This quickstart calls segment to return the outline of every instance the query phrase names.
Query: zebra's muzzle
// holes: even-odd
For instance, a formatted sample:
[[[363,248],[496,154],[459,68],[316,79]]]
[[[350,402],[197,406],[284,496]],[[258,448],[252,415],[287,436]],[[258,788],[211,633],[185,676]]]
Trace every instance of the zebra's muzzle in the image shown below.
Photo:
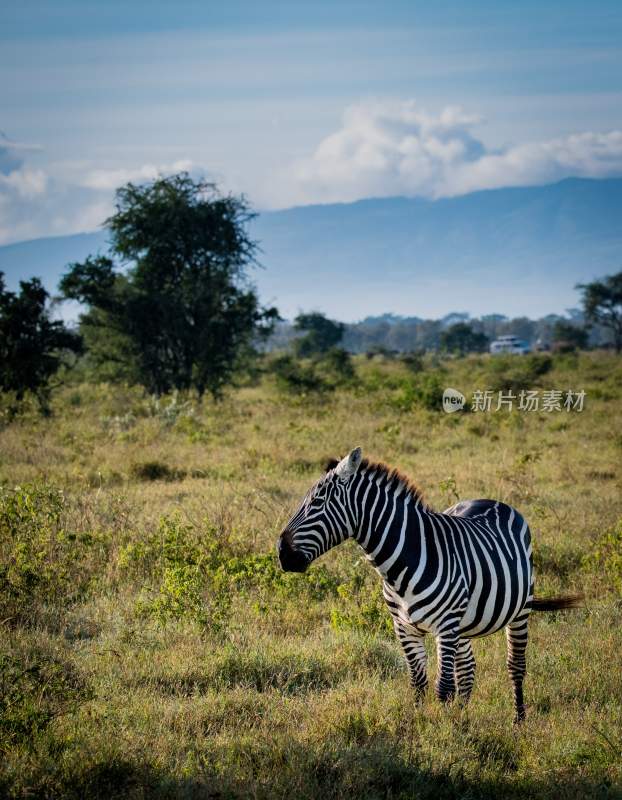
[[[308,558],[301,552],[293,548],[288,537],[284,532],[279,539],[277,548],[280,565],[284,571],[291,572],[305,572],[309,562]]]

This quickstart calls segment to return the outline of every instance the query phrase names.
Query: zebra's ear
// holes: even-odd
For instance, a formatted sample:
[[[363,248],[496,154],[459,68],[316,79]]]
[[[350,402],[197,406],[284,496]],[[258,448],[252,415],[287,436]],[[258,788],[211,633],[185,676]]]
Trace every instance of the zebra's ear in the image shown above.
[[[354,449],[336,466],[335,471],[340,479],[345,480],[351,477],[357,470],[362,460],[362,451],[360,447]]]

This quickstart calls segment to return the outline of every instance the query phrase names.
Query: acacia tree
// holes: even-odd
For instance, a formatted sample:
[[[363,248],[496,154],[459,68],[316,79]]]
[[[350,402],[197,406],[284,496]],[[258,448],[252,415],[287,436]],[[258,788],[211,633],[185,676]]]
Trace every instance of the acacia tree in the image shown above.
[[[253,216],[244,198],[221,195],[213,184],[192,179],[186,172],[138,186],[130,183],[116,191],[116,212],[104,223],[110,235],[110,257],[89,257],[82,263],[72,264],[59,285],[64,296],[88,305],[88,310],[80,320],[90,354],[99,363],[119,362],[127,373],[157,395],[175,389],[195,388],[202,395],[206,390],[217,396],[230,377],[243,353],[249,350],[256,339],[269,335],[278,316],[275,308],[262,308],[254,289],[248,282],[246,269],[255,263],[256,243],[249,238],[246,226]]]
[[[294,345],[297,355],[301,357],[305,357],[322,354],[337,346],[343,337],[345,327],[344,323],[332,321],[320,312],[300,313],[294,321],[294,330],[305,332],[305,335],[295,340]]]
[[[20,292],[16,293],[6,290],[3,275],[0,271],[0,390],[14,393],[19,402],[28,391],[36,396],[43,411],[47,411],[50,389],[50,380],[62,364],[64,356],[69,352],[78,353],[81,349],[81,339],[75,332],[68,330],[62,321],[50,319],[48,303],[49,295],[38,278],[20,282]]]
[[[611,331],[617,354],[622,350],[622,270],[621,272],[587,284],[578,284],[576,288],[580,289],[583,295],[582,299],[585,316],[590,323],[599,325]]]

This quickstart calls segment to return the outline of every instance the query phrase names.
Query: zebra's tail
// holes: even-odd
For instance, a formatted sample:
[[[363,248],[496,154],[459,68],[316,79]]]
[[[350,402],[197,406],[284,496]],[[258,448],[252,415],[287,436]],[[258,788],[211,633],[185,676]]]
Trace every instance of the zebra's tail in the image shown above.
[[[546,598],[533,598],[528,605],[532,611],[553,611],[564,610],[581,607],[584,600],[584,594],[561,596]]]

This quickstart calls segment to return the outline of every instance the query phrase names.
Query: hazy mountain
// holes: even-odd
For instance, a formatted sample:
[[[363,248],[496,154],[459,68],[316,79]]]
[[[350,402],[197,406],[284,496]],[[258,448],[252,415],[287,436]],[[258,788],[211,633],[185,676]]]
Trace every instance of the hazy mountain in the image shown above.
[[[369,199],[353,203],[300,207],[261,214],[252,225],[252,236],[260,242],[262,268],[253,275],[264,301],[274,301],[285,315],[291,316],[299,309],[318,308],[335,317],[350,320],[391,312],[405,316],[440,317],[459,308],[476,315],[492,312],[537,317],[578,304],[573,285],[622,268],[622,179],[595,180],[569,179],[553,185],[483,191],[455,198],[432,201],[418,198]],[[38,275],[53,290],[67,263],[78,260],[93,252],[106,251],[104,232],[36,240],[0,247],[0,270],[5,272],[9,286],[15,286],[18,279]]]

